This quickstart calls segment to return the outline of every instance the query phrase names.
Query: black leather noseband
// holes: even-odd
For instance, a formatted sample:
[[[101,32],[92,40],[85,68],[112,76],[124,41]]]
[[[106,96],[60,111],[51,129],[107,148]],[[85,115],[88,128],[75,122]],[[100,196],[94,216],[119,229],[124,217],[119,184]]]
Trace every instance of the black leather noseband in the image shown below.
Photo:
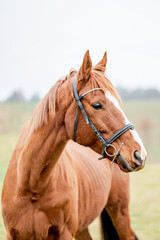
[[[76,74],[73,79],[73,90],[75,99],[77,103],[77,110],[75,119],[74,124],[74,141],[76,141],[76,133],[77,125],[78,107],[81,110],[85,118],[87,124],[90,124],[94,132],[101,142],[103,143],[102,154],[103,157],[98,160],[104,158],[106,151],[109,146],[112,146],[115,150],[115,154],[111,155],[107,154],[109,156],[113,156],[114,158],[114,159],[119,155],[120,149],[117,151],[116,150],[116,149],[112,144],[114,141],[124,133],[130,129],[133,130],[134,128],[134,126],[130,123],[126,125],[119,130],[107,140],[103,137],[103,136],[97,129],[88,116],[81,102],[81,99],[87,94],[93,91],[102,90],[101,88],[95,88],[91,90],[88,91],[80,96],[78,94],[76,86]],[[121,146],[120,148],[122,147],[122,144]]]

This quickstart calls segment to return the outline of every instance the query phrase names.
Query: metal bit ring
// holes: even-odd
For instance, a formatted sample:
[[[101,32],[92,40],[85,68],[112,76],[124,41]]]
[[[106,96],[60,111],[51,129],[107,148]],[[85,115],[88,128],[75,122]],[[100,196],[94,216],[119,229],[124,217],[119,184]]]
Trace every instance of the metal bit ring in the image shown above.
[[[108,157],[113,157],[113,161],[112,159],[111,164],[113,164],[115,160],[118,156],[120,153],[120,151],[122,147],[124,144],[125,143],[122,143],[119,149],[117,150],[119,151],[117,151],[115,146],[111,144],[108,144],[106,148],[105,146],[104,152],[105,150],[106,155],[110,156]],[[107,148],[110,147],[114,148],[115,151],[114,154],[110,154],[107,152]]]
[[[115,146],[111,144],[108,144],[104,149],[105,152],[107,156],[112,157],[114,157],[117,151]],[[110,154],[107,152],[107,148],[110,147],[114,148],[115,151],[114,154]]]

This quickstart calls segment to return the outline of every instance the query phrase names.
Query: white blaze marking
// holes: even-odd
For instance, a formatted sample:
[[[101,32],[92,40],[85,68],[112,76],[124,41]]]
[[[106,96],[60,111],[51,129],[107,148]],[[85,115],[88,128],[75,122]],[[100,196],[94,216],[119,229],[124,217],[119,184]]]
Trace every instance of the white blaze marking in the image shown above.
[[[106,98],[114,104],[117,109],[121,112],[124,118],[124,124],[126,124],[130,123],[130,122],[121,108],[118,101],[117,100],[109,91],[106,91]],[[141,157],[143,161],[146,158],[147,154],[147,153],[141,140],[137,132],[135,131],[137,130],[129,130],[131,133],[134,139],[139,145],[141,148]]]

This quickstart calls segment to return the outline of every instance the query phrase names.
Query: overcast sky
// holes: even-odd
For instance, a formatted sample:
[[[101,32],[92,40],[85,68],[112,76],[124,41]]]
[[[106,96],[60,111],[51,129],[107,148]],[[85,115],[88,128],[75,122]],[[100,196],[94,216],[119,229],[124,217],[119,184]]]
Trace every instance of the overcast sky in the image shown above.
[[[126,0],[91,0],[93,1],[82,0],[78,1],[74,0],[42,0],[0,0],[0,100],[5,99],[13,90],[22,89],[27,97],[31,96],[33,93],[38,92],[43,96],[56,81],[61,77],[67,74],[71,68],[79,68],[82,62],[83,56],[86,50],[89,49],[93,64],[96,64],[102,57],[106,49],[108,54],[108,64],[106,73],[114,84],[130,88],[147,88],[152,87],[160,89],[160,0],[136,0],[132,1]]]

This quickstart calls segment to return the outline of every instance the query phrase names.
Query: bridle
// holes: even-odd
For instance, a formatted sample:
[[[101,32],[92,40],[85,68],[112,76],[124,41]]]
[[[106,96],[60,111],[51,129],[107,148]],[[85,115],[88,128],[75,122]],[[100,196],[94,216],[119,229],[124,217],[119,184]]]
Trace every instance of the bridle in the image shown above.
[[[99,139],[103,144],[102,151],[102,157],[98,159],[100,160],[104,158],[105,158],[105,154],[110,157],[113,157],[112,162],[113,163],[116,158],[120,155],[120,150],[124,144],[123,142],[118,150],[116,150],[116,148],[112,143],[123,134],[130,129],[133,130],[134,128],[134,127],[131,123],[127,124],[110,137],[107,141],[103,136],[97,129],[88,116],[83,106],[81,101],[83,97],[89,93],[95,91],[100,90],[104,91],[100,88],[95,88],[90,90],[79,96],[77,91],[76,84],[76,74],[73,79],[73,91],[75,99],[77,103],[77,109],[74,124],[74,134],[73,138],[75,142],[76,140],[77,121],[78,113],[78,109],[79,107],[83,114],[87,124],[90,124],[94,132]],[[107,151],[108,147],[112,147],[113,148],[115,152],[113,154],[109,154]]]

